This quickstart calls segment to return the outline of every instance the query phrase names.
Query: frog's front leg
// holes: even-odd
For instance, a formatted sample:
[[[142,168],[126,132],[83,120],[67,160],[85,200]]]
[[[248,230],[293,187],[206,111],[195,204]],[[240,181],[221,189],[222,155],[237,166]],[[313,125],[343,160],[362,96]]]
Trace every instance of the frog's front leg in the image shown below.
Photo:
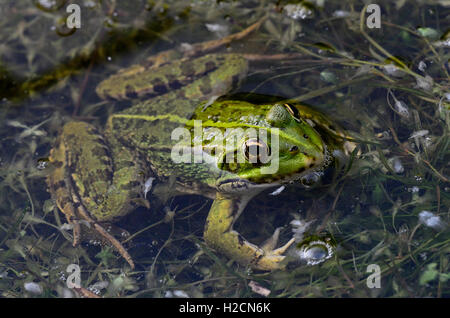
[[[93,126],[83,122],[71,122],[66,124],[54,147],[51,152],[50,161],[54,169],[47,178],[49,189],[59,208],[66,216],[69,223],[73,225],[74,245],[79,242],[81,230],[96,231],[107,242],[114,246],[133,268],[134,264],[131,257],[121,243],[110,234],[101,226],[101,222],[109,222],[135,209],[140,203],[140,184],[138,180],[142,172],[133,155],[126,149],[109,137],[107,143]],[[87,221],[89,228],[80,225],[82,220]]]
[[[275,250],[278,231],[277,229],[274,234],[274,239],[271,244],[260,247],[247,241],[237,231],[233,230],[233,225],[246,206],[249,199],[244,197],[238,197],[228,196],[224,194],[218,193],[216,198],[211,207],[206,223],[204,237],[207,244],[218,251],[223,253],[242,264],[249,265],[255,269],[266,270],[273,270],[282,268],[284,265],[281,264],[285,257],[283,254],[294,241],[293,238],[283,246]]]

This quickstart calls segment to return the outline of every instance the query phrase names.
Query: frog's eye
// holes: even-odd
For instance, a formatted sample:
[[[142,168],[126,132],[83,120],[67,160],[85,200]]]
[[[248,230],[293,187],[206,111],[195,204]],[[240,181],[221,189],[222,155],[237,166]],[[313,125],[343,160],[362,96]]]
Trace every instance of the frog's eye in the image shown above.
[[[298,119],[300,118],[299,115],[298,109],[292,105],[291,105],[287,103],[284,104],[284,105],[288,111],[294,118]]]
[[[263,142],[255,138],[251,138],[253,139],[248,139],[243,145],[243,153],[246,159],[251,163],[266,163],[269,155],[270,150],[268,146]]]

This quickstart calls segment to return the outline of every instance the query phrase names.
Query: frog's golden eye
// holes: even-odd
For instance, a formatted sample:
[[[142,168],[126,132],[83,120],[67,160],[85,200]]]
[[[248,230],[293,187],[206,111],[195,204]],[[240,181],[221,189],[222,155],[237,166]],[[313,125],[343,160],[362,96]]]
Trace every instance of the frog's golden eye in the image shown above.
[[[291,105],[287,103],[284,104],[284,105],[288,111],[294,118],[299,119],[299,113],[297,108],[292,105]]]
[[[253,139],[248,139],[243,145],[243,153],[246,159],[251,163],[267,163],[268,156],[270,155],[270,150],[268,146],[263,142],[262,141],[255,138],[251,138]]]

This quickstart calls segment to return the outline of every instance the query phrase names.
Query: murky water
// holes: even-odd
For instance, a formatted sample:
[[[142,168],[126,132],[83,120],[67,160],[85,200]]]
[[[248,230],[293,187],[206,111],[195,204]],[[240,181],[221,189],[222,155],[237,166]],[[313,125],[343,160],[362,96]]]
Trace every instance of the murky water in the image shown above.
[[[0,293],[6,297],[51,297],[76,296],[68,286],[68,266],[75,263],[81,270],[81,286],[102,296],[163,297],[259,297],[269,292],[271,297],[449,297],[450,138],[449,51],[450,11],[448,1],[377,1],[378,7],[364,7],[351,1],[319,0],[301,4],[293,1],[95,1],[34,0],[30,1],[0,1],[0,230]],[[65,123],[81,119],[101,129],[110,115],[131,105],[131,101],[104,101],[94,92],[97,84],[122,68],[144,61],[150,56],[172,49],[185,53],[198,49],[193,44],[222,39],[242,31],[258,22],[259,26],[241,38],[204,50],[231,53],[242,53],[250,62],[248,76],[230,93],[254,93],[258,95],[239,94],[240,98],[262,98],[266,95],[294,98],[314,106],[345,128],[356,141],[357,148],[340,172],[328,171],[310,188],[297,182],[282,189],[272,188],[254,198],[233,227],[252,242],[260,244],[280,226],[280,241],[287,242],[295,230],[311,242],[327,239],[330,246],[317,244],[309,250],[292,249],[290,258],[308,258],[310,265],[293,262],[286,269],[272,272],[255,271],[236,263],[205,245],[202,235],[211,200],[195,195],[158,199],[115,222],[117,238],[124,229],[132,236],[123,242],[137,266],[132,270],[124,259],[108,246],[89,244],[89,240],[72,247],[72,230],[48,193],[45,178],[54,168],[48,161],[50,150]]]

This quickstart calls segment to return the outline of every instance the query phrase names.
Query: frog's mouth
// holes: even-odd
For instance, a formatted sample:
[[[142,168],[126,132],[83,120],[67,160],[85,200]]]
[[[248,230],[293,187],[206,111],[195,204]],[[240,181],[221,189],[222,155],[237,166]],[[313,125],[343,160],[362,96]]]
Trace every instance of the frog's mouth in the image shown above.
[[[328,148],[324,144],[324,153],[323,160],[314,167],[305,171],[298,171],[280,178],[274,175],[267,175],[267,177],[258,179],[258,181],[254,182],[245,178],[241,178],[235,175],[217,182],[216,186],[219,191],[230,193],[238,193],[264,190],[266,188],[295,182],[299,182],[306,186],[308,186],[317,181],[322,176],[323,172],[333,161],[333,157]]]
[[[230,178],[221,180],[217,182],[216,187],[220,192],[233,193],[237,193],[246,192],[254,190],[261,190],[264,188],[268,187],[268,185],[263,183],[263,184],[253,182],[242,178],[236,177]]]

